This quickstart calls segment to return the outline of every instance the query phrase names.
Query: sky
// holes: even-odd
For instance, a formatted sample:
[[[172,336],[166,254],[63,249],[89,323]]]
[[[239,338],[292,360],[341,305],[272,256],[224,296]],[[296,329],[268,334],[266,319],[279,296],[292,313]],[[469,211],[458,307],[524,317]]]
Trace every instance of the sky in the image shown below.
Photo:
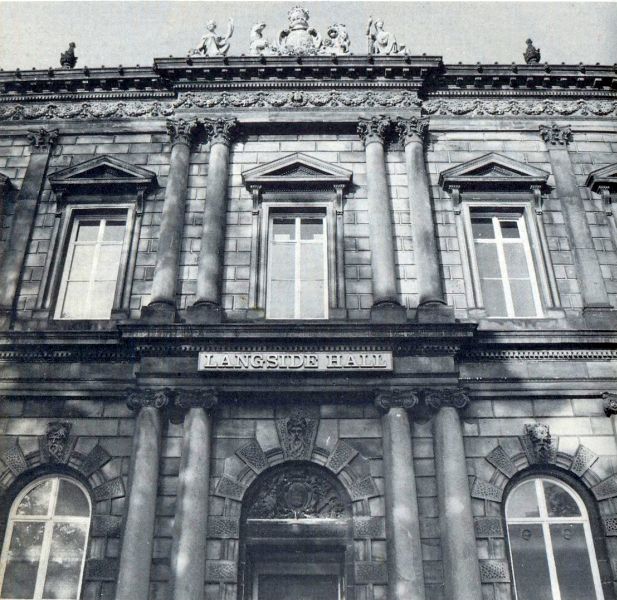
[[[385,26],[413,54],[441,55],[446,63],[520,63],[528,36],[541,48],[543,62],[574,64],[617,64],[617,2],[443,2],[405,1],[391,2],[335,1],[283,2],[267,1],[149,1],[137,0],[111,1],[0,1],[0,68],[5,70],[58,67],[60,54],[72,40],[76,43],[77,67],[152,65],[153,57],[182,57],[197,44],[209,19],[215,19],[222,34],[230,17],[234,19],[235,27],[229,55],[249,54],[249,29],[258,20],[266,21],[265,37],[273,40],[287,23],[287,10],[298,3],[310,11],[310,24],[324,35],[328,26],[335,22],[346,24],[352,42],[351,51],[358,54],[366,53],[365,27],[369,16],[383,18]]]

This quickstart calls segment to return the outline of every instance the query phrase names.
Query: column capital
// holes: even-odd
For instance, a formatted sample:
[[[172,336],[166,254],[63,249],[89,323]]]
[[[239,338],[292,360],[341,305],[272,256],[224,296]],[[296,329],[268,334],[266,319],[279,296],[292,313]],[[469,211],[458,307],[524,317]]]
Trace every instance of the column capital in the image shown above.
[[[206,410],[214,409],[218,403],[218,393],[216,389],[212,388],[206,388],[204,389],[194,389],[178,390],[176,391],[174,404],[179,409],[202,408]]]
[[[368,118],[364,117],[359,118],[357,126],[357,131],[365,146],[371,143],[376,142],[384,144],[392,129],[392,121],[389,116],[381,115],[376,115]]]
[[[30,144],[32,153],[47,153],[53,148],[59,136],[59,130],[57,129],[50,130],[43,128],[35,130],[30,130],[26,133]]]
[[[149,407],[160,409],[167,407],[173,401],[174,393],[171,389],[167,388],[151,389],[144,389],[136,388],[129,391],[127,395],[127,406],[132,410],[137,411],[142,408]]]
[[[190,146],[192,142],[194,133],[195,133],[199,125],[198,119],[187,120],[180,118],[177,119],[168,119],[166,123],[166,127],[171,143],[172,147],[177,144],[182,144]]]
[[[568,143],[572,141],[573,137],[570,125],[560,126],[555,123],[551,123],[550,125],[540,125],[540,135],[547,145],[552,146],[560,146],[567,147]]]
[[[617,393],[609,392],[605,392],[601,395],[604,401],[604,411],[606,416],[609,417],[617,415]]]
[[[234,117],[230,118],[204,119],[203,122],[206,132],[212,144],[223,144],[227,146],[230,146],[238,129],[238,120]]]
[[[429,389],[424,392],[424,399],[427,406],[437,411],[444,407],[452,407],[458,409],[464,409],[469,403],[469,397],[465,389],[453,388],[451,389]]]
[[[429,117],[417,117],[413,116],[408,118],[398,117],[395,124],[395,131],[405,146],[413,141],[423,143],[427,140],[429,125]]]
[[[393,408],[402,408],[408,411],[418,405],[419,401],[418,395],[414,390],[403,388],[397,388],[399,389],[381,390],[377,391],[375,398],[375,406],[385,412]]]

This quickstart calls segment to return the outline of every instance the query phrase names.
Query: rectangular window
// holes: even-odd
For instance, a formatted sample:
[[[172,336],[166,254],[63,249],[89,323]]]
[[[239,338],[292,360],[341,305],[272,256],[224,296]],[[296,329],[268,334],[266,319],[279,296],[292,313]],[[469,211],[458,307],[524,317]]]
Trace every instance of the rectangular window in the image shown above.
[[[325,214],[274,214],[270,217],[268,236],[268,250],[266,316],[272,319],[325,319],[328,315],[327,231]]]
[[[117,217],[92,217],[84,215],[73,218],[56,307],[56,319],[110,319],[122,257],[122,253],[126,232],[126,219]]]
[[[476,275],[479,282],[484,307],[489,317],[537,317],[542,315],[541,302],[529,239],[523,212],[491,212],[480,209],[470,209],[470,217]]]

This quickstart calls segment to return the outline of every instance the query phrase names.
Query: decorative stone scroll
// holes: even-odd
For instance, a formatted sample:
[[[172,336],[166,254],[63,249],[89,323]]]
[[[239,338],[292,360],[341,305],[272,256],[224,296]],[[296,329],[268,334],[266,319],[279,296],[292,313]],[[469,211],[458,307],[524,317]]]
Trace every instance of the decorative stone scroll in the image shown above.
[[[540,134],[542,138],[547,144],[555,146],[566,146],[573,140],[573,135],[570,126],[560,126],[555,123],[548,125],[540,125]]]
[[[465,408],[469,403],[469,397],[467,393],[464,389],[457,388],[449,389],[429,389],[424,392],[424,399],[427,406],[434,410],[438,410],[443,407],[452,407],[461,410]]]
[[[200,388],[196,389],[174,390],[174,406],[180,409],[199,408],[203,408],[206,410],[212,410],[218,405],[218,394],[216,388]]]
[[[173,402],[175,395],[174,391],[169,388],[162,388],[160,389],[134,389],[129,391],[127,395],[127,405],[129,409],[136,410],[147,407],[153,407],[159,409],[165,408]]]
[[[395,388],[397,389],[383,390],[379,390],[376,395],[375,400],[375,405],[383,411],[387,411],[393,408],[403,408],[406,410],[410,410],[419,404],[419,396],[417,392],[413,390],[404,388]]]

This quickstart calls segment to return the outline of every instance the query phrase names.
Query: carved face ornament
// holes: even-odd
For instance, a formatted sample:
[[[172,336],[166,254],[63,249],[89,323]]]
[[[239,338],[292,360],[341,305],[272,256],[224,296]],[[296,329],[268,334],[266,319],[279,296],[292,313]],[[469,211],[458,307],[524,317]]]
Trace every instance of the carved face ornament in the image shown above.
[[[305,440],[308,429],[308,423],[304,417],[292,417],[288,420],[286,428],[289,438],[289,448],[291,456],[298,456],[302,455],[307,441]]]

